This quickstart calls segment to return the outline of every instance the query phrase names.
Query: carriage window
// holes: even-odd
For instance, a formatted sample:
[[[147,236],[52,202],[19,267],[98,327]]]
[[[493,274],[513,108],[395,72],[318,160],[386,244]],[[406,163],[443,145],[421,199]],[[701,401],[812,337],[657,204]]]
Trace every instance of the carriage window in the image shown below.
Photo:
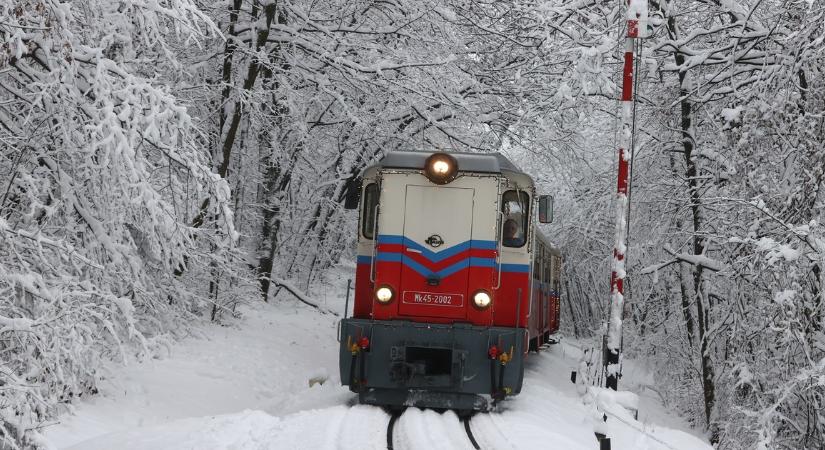
[[[378,185],[375,183],[371,183],[366,186],[364,191],[362,215],[362,233],[365,238],[370,239],[374,239],[375,215],[378,202]]]
[[[562,262],[561,257],[557,256],[553,258],[553,285],[556,290],[560,290],[561,278],[561,264]]]
[[[529,220],[529,197],[527,192],[511,190],[504,193],[502,197],[502,212],[504,216],[503,233],[503,245],[507,247],[521,247],[526,243],[527,227]]]
[[[541,270],[542,256],[543,245],[540,242],[537,247],[534,257],[533,278],[540,281],[542,272]]]
[[[551,253],[547,250],[545,259],[546,263],[544,274],[544,282],[548,283],[552,283],[552,269],[553,257]]]

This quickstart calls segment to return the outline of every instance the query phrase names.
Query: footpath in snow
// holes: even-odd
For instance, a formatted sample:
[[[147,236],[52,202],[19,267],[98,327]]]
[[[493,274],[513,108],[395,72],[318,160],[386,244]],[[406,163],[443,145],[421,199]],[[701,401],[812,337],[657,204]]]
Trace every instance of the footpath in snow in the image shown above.
[[[243,308],[243,319],[231,326],[205,325],[201,331],[207,338],[189,339],[175,346],[167,357],[125,367],[113,366],[98,395],[77,404],[74,413],[64,415],[58,424],[45,429],[45,436],[55,449],[93,450],[234,449],[385,449],[388,414],[378,407],[356,405],[355,396],[340,384],[337,368],[336,318],[288,301]],[[651,396],[641,396],[639,419],[617,404],[609,393],[595,394],[587,405],[569,379],[581,354],[574,344],[562,343],[529,358],[522,394],[504,403],[498,412],[475,415],[470,423],[481,449],[599,449],[593,430],[599,420],[594,404],[608,410],[607,433],[614,449],[663,450],[712,449],[704,440],[693,435],[679,419],[668,414]],[[473,449],[456,414],[409,408],[395,424],[394,449]],[[324,384],[309,383],[313,379],[328,379]]]

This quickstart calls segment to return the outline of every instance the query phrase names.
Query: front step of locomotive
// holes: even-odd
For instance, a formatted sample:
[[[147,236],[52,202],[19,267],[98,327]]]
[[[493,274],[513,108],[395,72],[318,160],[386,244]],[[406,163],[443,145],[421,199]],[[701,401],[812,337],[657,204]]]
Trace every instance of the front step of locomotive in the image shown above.
[[[474,326],[469,324],[438,324],[403,321],[381,321],[350,318],[343,320],[341,325],[340,374],[342,382],[359,395],[359,402],[367,404],[393,406],[405,406],[484,411],[490,408],[491,402],[520,392],[523,378],[524,329]]]

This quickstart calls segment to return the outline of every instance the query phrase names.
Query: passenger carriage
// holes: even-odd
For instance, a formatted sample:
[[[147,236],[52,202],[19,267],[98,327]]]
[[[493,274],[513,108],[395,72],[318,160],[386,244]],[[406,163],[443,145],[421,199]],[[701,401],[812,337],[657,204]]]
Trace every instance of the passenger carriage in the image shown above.
[[[548,223],[552,218],[552,197],[536,195],[533,180],[500,154],[394,152],[363,172],[359,184],[351,189],[348,207],[359,207],[357,262],[353,316],[341,321],[340,373],[342,382],[359,395],[359,401],[367,404],[445,408],[464,410],[487,410],[491,401],[521,392],[526,353],[549,341],[559,327],[560,253],[536,228],[537,219]]]

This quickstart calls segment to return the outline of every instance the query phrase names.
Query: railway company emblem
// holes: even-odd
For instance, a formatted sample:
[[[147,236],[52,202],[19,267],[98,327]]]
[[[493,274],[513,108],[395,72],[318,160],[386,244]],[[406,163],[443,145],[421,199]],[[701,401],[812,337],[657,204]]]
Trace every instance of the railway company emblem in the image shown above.
[[[435,234],[430,236],[425,240],[427,244],[435,248],[441,246],[444,242],[440,235]]]

